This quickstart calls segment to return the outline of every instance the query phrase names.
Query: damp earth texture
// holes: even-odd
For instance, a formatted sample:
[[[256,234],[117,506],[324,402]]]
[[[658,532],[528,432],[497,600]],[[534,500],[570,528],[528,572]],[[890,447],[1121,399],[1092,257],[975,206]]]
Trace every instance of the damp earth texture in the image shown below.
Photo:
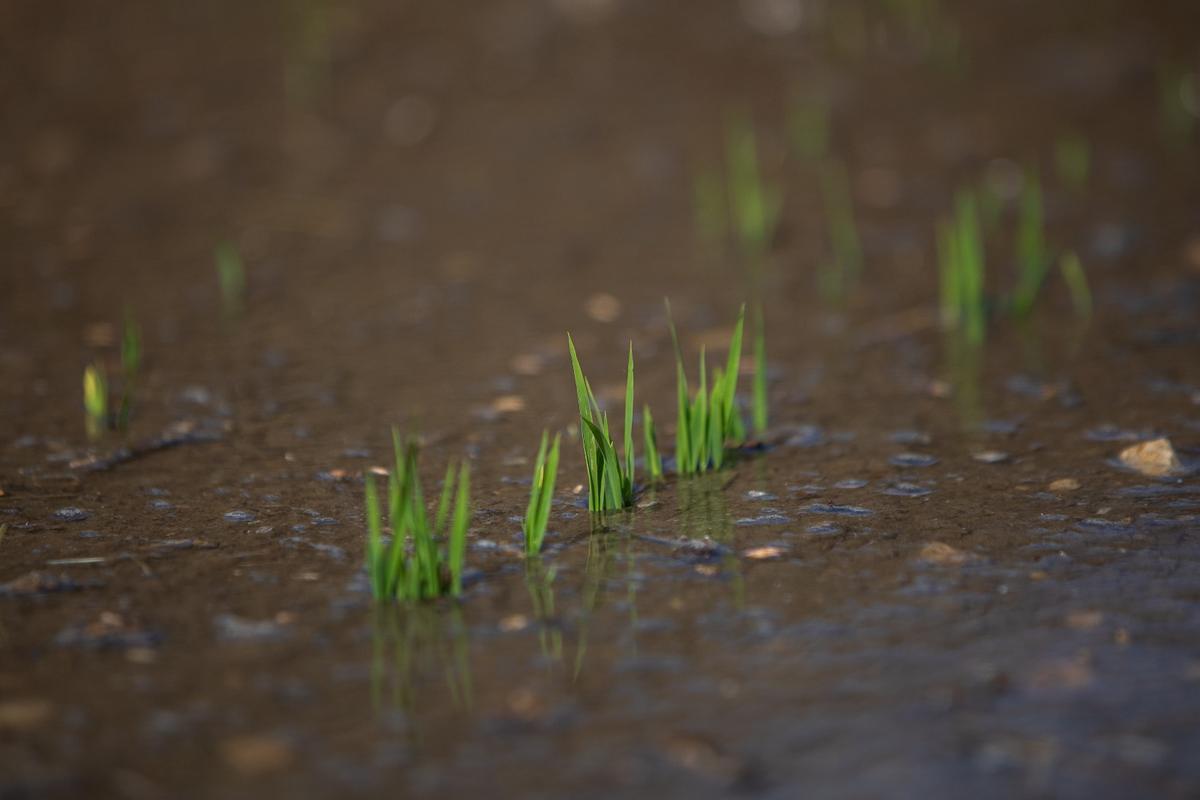
[[[1196,798],[1200,790],[1200,17],[1194,2],[869,0],[469,0],[0,3],[0,614],[0,798],[675,797]],[[430,559],[418,591],[371,592],[365,486],[372,484],[384,543],[395,473],[392,429],[419,446],[422,494],[408,526],[430,523]],[[734,409],[710,397],[725,436],[697,469],[676,469],[677,364],[672,321],[692,403],[705,351],[707,391],[737,382]],[[613,444],[614,510],[591,512],[568,331]],[[447,517],[437,508],[448,466],[461,476]],[[541,551],[524,543],[527,508],[540,509]],[[728,354],[743,304],[741,362]],[[562,454],[538,460],[544,430]],[[448,540],[465,520],[465,557]]]

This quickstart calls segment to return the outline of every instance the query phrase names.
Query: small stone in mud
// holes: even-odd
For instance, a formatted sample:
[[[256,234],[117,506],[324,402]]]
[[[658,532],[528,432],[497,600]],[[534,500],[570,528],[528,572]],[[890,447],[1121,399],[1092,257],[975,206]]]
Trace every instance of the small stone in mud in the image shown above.
[[[79,590],[84,587],[65,575],[54,575],[49,573],[33,571],[0,585],[0,596],[30,596],[39,594]]]
[[[775,525],[787,524],[791,522],[790,518],[784,515],[776,513],[767,513],[753,517],[736,519],[735,525],[740,526],[752,526]]]
[[[933,490],[927,487],[916,484],[904,482],[898,482],[889,485],[880,491],[883,494],[892,496],[913,497],[922,497],[931,494]]]
[[[938,463],[938,459],[931,455],[911,452],[896,454],[889,459],[889,463],[895,466],[904,468],[923,467],[927,467],[932,466]]]
[[[250,620],[231,614],[221,614],[213,619],[214,628],[219,639],[229,642],[254,642],[275,641],[285,638],[288,631],[274,620]]]
[[[775,495],[769,492],[760,490],[747,490],[746,495],[747,499],[762,501],[773,500],[777,499]]]
[[[1163,477],[1180,474],[1185,471],[1169,439],[1164,437],[1133,445],[1122,450],[1119,457],[1122,464],[1143,474],[1152,477]]]
[[[230,738],[221,743],[220,750],[223,760],[234,770],[245,775],[259,775],[283,769],[290,765],[293,759],[293,753],[288,744],[273,736],[265,735],[246,735]]]
[[[1052,492],[1059,492],[1074,491],[1079,489],[1081,485],[1077,479],[1073,478],[1061,478],[1053,481],[1048,485],[1048,490]]]
[[[255,521],[256,517],[254,513],[244,510],[232,510],[222,515],[225,521],[231,523],[250,523]]]
[[[73,522],[77,522],[85,520],[90,516],[88,512],[78,507],[68,506],[56,510],[53,514],[54,518],[62,521]]]
[[[989,464],[997,464],[1007,462],[1010,457],[1007,453],[1000,451],[989,450],[972,454],[973,459],[982,463]]]
[[[498,627],[503,632],[514,632],[522,630],[528,627],[529,621],[525,615],[519,614],[514,614],[503,617],[499,622]]]
[[[932,441],[930,436],[923,432],[912,430],[901,430],[891,434],[889,438],[893,443],[907,445],[929,445]]]
[[[35,727],[46,721],[52,715],[53,707],[49,701],[35,698],[8,699],[0,703],[0,730],[21,731]]]
[[[762,546],[745,550],[742,554],[745,558],[753,560],[764,560],[781,558],[785,553],[781,548],[774,546]]]
[[[833,486],[834,489],[849,490],[853,490],[862,488],[868,485],[868,481],[861,479],[846,479],[837,482]]]
[[[1066,617],[1066,624],[1071,628],[1078,630],[1090,630],[1095,628],[1102,623],[1104,617],[1103,613],[1097,610],[1086,610],[1084,611],[1074,611],[1069,613]]]
[[[919,555],[921,560],[941,566],[961,566],[976,558],[971,554],[960,550],[942,542],[930,542],[923,546]]]
[[[591,295],[585,303],[585,310],[588,316],[599,322],[606,323],[614,322],[621,314],[621,302],[613,295],[602,292]]]
[[[819,523],[808,527],[807,532],[815,536],[828,536],[841,534],[842,530],[841,527],[832,523]]]
[[[62,646],[71,646],[102,650],[108,649],[152,648],[160,644],[161,636],[157,632],[132,626],[119,614],[106,610],[100,614],[96,620],[85,625],[77,625],[66,628],[55,637],[55,644]]]

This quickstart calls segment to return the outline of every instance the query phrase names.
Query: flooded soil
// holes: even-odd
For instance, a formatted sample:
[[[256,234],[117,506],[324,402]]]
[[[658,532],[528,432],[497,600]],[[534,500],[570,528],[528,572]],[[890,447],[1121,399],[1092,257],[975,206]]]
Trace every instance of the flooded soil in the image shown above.
[[[1200,144],[1196,112],[1200,17],[1187,2],[620,2],[616,0],[157,2],[64,3],[0,3],[0,376],[0,797],[964,797],[1197,797],[1200,787]],[[769,367],[770,429],[721,472],[642,487],[631,512],[590,518],[565,335],[571,331],[596,392],[618,416],[626,346],[636,349],[638,403],[649,402],[668,442],[674,425],[674,369],[663,298],[668,296],[691,362],[702,343],[719,352],[742,301],[763,302]],[[364,571],[363,472],[391,463],[390,425],[421,434],[426,485],[460,457],[471,463],[473,502],[465,595],[411,607],[373,603]],[[1000,200],[1001,221],[988,239],[988,294],[1001,298],[1017,282],[1016,208],[1025,167],[1041,169],[1048,245],[1081,256],[1095,311],[1081,315],[1056,268],[1026,320],[995,309],[981,347],[939,330],[936,228],[961,188],[986,183]],[[696,228],[692,207],[696,175],[722,166],[727,119],[738,112],[753,118],[763,178],[782,196],[779,224],[760,258]],[[830,154],[845,163],[862,255],[861,275],[837,295],[819,278],[832,250],[818,167],[798,155],[804,97],[827,101]],[[129,430],[87,439],[79,380],[97,359],[117,385],[125,309],[142,327],[144,357]],[[567,431],[545,554],[526,563],[520,529],[541,429]],[[1118,459],[1126,446],[1167,436],[1183,465],[1174,475],[1147,477]],[[246,264],[241,313],[223,312],[213,250],[227,241]],[[1091,162],[1078,186],[1063,163],[1071,136],[1085,139]]]

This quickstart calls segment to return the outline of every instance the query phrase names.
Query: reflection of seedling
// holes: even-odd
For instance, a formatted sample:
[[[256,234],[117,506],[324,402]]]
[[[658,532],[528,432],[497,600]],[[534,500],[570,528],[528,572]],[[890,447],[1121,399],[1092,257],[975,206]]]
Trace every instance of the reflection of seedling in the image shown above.
[[[954,217],[950,220],[943,220],[938,226],[938,248],[940,279],[941,312],[943,323],[948,327],[961,329],[970,342],[979,343],[985,339],[985,300],[984,291],[985,257],[981,238],[977,203],[973,194],[961,191],[956,200]]]
[[[399,600],[405,602],[461,594],[469,510],[469,468],[465,462],[457,473],[453,464],[448,468],[434,520],[429,519],[417,470],[418,448],[415,443],[404,443],[397,430],[393,429],[394,468],[388,478],[388,509],[392,535],[391,541],[386,544],[382,541],[380,508],[373,474],[366,475],[365,501],[368,532],[366,564],[374,596],[378,600]],[[446,550],[442,550],[438,543],[439,538],[446,538]]]
[[[706,171],[695,175],[693,183],[693,209],[696,227],[702,239],[709,245],[720,245],[726,235],[728,210],[721,179],[718,173]]]
[[[1164,64],[1159,71],[1159,99],[1161,123],[1164,133],[1172,144],[1179,146],[1187,143],[1194,134],[1200,114],[1200,79],[1195,72]]]
[[[548,451],[548,434],[544,430],[536,459],[530,497],[523,524],[526,556],[533,556],[540,552],[545,538],[558,467],[560,444],[560,435],[556,434],[553,445]]]
[[[823,96],[813,95],[798,97],[793,103],[788,115],[788,126],[793,149],[801,158],[811,161],[822,159],[827,155],[830,137],[830,106]]]
[[[244,309],[246,281],[243,263],[240,255],[235,246],[228,242],[223,242],[215,249],[215,261],[222,302],[222,308],[227,318],[235,318],[241,315]]]
[[[1055,144],[1055,161],[1057,174],[1060,181],[1068,187],[1076,191],[1082,190],[1088,182],[1091,164],[1091,148],[1087,138],[1074,134],[1061,136]]]
[[[619,458],[610,432],[607,414],[601,411],[590,386],[582,371],[572,339],[568,334],[568,342],[577,396],[581,425],[580,435],[583,447],[588,483],[588,506],[591,511],[602,512],[620,510],[632,506],[634,495],[634,454],[632,440],[632,426],[634,386],[632,345],[630,345],[627,366],[624,423],[624,459]]]
[[[108,406],[108,384],[104,368],[98,361],[85,368],[83,379],[83,387],[86,431],[90,439],[98,438],[109,427]]]
[[[727,124],[727,163],[729,195],[735,232],[743,253],[755,256],[765,253],[771,243],[778,221],[781,207],[782,193],[778,187],[765,185],[760,170],[755,132],[751,121],[743,115],[730,115]]]
[[[533,608],[534,618],[539,622],[539,643],[542,655],[548,660],[557,662],[562,660],[563,650],[563,633],[553,622],[556,612],[553,584],[557,573],[553,567],[547,568],[539,558],[529,558],[526,563],[525,580]]]
[[[1031,312],[1050,267],[1051,258],[1045,241],[1042,194],[1037,172],[1030,172],[1024,183],[1019,212],[1017,235],[1017,255],[1019,270],[1018,282],[1012,299],[1012,312],[1018,316],[1026,316]]]
[[[765,432],[768,424],[768,412],[765,333],[765,325],[761,305],[755,311],[753,400],[753,425],[756,434],[761,435]]]
[[[740,311],[730,344],[726,371],[715,370],[711,394],[707,386],[705,350],[701,348],[699,363],[699,386],[695,397],[691,400],[682,354],[674,325],[669,323],[676,356],[677,384],[676,467],[679,474],[690,474],[721,468],[725,455],[726,445],[744,439],[744,429],[735,402],[735,398],[741,354],[745,306]]]
[[[1069,291],[1074,309],[1080,317],[1090,317],[1093,306],[1092,296],[1086,274],[1078,256],[1073,252],[1068,252],[1060,260],[1060,271]]]
[[[854,209],[846,169],[840,161],[832,159],[824,163],[821,172],[821,186],[828,226],[829,243],[832,250],[832,262],[823,268],[820,277],[823,294],[830,300],[841,300],[861,273],[863,256],[854,215]]]
[[[122,382],[121,398],[118,415],[118,427],[123,430],[128,427],[142,358],[141,334],[140,328],[130,312],[127,308],[124,319],[121,348]]]
[[[385,690],[390,687],[390,705],[410,711],[412,721],[418,717],[415,712],[418,699],[431,700],[431,692],[419,672],[432,668],[443,672],[451,703],[455,708],[470,709],[473,703],[472,677],[467,629],[459,608],[451,608],[447,614],[433,607],[413,607],[402,610],[392,607],[381,606],[374,609],[372,639],[371,688],[372,704],[378,712],[385,709]]]
[[[643,426],[645,457],[646,467],[650,474],[651,483],[657,483],[663,480],[663,466],[661,453],[658,448],[657,435],[649,405],[645,405],[643,411]]]

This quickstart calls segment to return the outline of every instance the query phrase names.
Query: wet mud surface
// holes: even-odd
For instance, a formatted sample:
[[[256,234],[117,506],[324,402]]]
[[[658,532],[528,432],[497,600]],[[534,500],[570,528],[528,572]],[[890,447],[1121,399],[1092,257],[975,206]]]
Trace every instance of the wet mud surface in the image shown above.
[[[127,3],[98,12],[74,3],[3,5],[0,153],[0,704],[0,797],[174,797],[329,796],[1196,797],[1200,787],[1200,243],[1200,139],[1164,137],[1158,90],[1163,63],[1200,64],[1197,16],[1185,3],[949,3],[938,18],[960,37],[952,59],[867,2],[861,28],[820,3],[525,3]],[[635,510],[592,521],[577,486],[585,481],[577,434],[566,437],[546,551],[538,562],[521,558],[521,519],[540,430],[578,427],[564,332],[570,329],[599,396],[618,408],[627,342],[636,348],[638,395],[670,431],[675,380],[662,298],[669,296],[688,352],[724,341],[739,302],[765,298],[772,428],[722,472],[641,489]],[[1086,262],[1096,313],[1079,319],[1061,282],[1051,282],[1028,321],[996,316],[983,348],[963,350],[938,330],[934,229],[960,185],[1042,164],[1048,238]],[[470,459],[474,501],[465,596],[409,608],[373,604],[363,569],[363,471],[390,463],[389,425],[421,432],[427,484],[455,458]],[[764,261],[751,270],[734,249],[700,242],[690,213],[692,173],[721,158],[724,113],[737,106],[755,114],[764,172],[784,188],[781,224]],[[789,154],[788,103],[810,89],[830,97],[833,151],[848,164],[864,256],[862,279],[840,304],[823,301],[815,273],[827,250],[822,203],[811,168]],[[146,357],[131,430],[87,441],[79,374],[95,358],[117,365],[121,314],[129,306],[142,324]],[[245,313],[224,318],[211,253],[220,241],[234,241],[246,262]],[[1070,189],[1053,177],[1054,142],[1067,131],[1086,134],[1094,161],[1086,189]],[[1185,467],[1179,475],[1148,478],[1118,461],[1127,445],[1168,436]],[[1002,233],[989,246],[991,282],[1011,286],[1013,242]]]

